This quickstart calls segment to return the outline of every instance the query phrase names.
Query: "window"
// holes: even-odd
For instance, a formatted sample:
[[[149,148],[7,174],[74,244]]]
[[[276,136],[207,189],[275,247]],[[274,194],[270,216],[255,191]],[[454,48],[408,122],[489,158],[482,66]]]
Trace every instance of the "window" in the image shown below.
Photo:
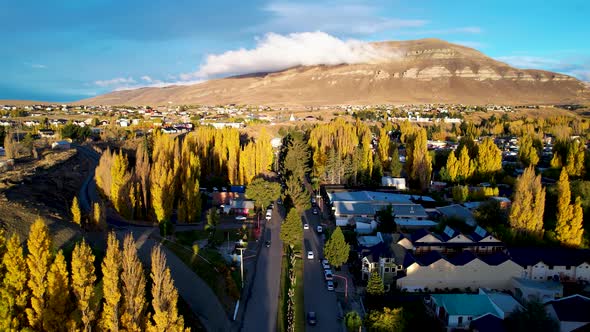
[[[566,270],[570,270],[571,268],[571,266],[566,266]]]
[[[549,270],[553,270],[553,266],[549,266],[548,268]]]
[[[389,267],[385,267],[384,270],[385,273],[389,273],[390,272],[390,268]]]

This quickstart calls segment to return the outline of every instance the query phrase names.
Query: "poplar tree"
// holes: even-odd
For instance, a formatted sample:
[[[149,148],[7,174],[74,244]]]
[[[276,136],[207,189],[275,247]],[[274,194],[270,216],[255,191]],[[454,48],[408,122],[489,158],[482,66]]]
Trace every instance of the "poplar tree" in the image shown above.
[[[47,314],[44,318],[46,319],[44,323],[45,328],[50,331],[58,331],[63,330],[64,325],[68,320],[68,316],[70,312],[69,293],[69,279],[65,258],[61,250],[57,254],[52,264],[47,277],[48,283],[47,296],[48,294],[47,305]]]
[[[344,236],[340,227],[336,227],[336,228],[324,246],[324,256],[328,259],[329,263],[336,267],[342,266],[348,259],[350,250],[350,246],[345,240]]]
[[[557,218],[555,230],[557,239],[559,241],[563,244],[569,246],[579,246],[582,240],[583,230],[582,219],[579,218],[580,213],[577,209],[582,209],[579,197],[577,197],[575,205],[571,205],[571,195],[569,179],[567,172],[564,167],[561,172],[559,180],[557,183],[557,194],[558,198],[557,205]]]
[[[476,169],[475,160],[471,160],[469,154],[469,150],[466,144],[460,149],[460,155],[458,161],[457,176],[459,181],[468,181],[471,177]]]
[[[584,148],[579,140],[575,140],[567,145],[567,153],[565,167],[568,172],[569,176],[575,176],[577,177],[582,175],[584,170]]]
[[[388,133],[386,129],[385,128],[381,128],[379,133],[378,152],[379,157],[383,168],[386,169],[389,165],[390,145],[391,141]]]
[[[25,322],[25,309],[27,305],[30,293],[27,284],[27,279],[28,271],[23,252],[23,248],[19,237],[16,234],[11,236],[6,245],[6,250],[3,256],[2,261],[5,271],[0,290],[0,330],[4,331],[15,330],[22,328]]]
[[[446,180],[454,183],[457,178],[458,174],[459,164],[454,152],[452,151],[451,150],[447,159],[446,166],[441,171],[442,176],[443,180]]]
[[[101,230],[105,228],[106,228],[106,212],[104,207],[101,203],[95,202],[93,205],[93,222],[96,229]]]
[[[95,258],[90,247],[88,245],[84,239],[82,242],[77,244],[73,250],[71,263],[72,269],[72,279],[71,283],[73,292],[77,300],[77,308],[80,314],[84,332],[85,331],[90,331],[91,325],[95,318],[95,307],[92,302],[94,295],[94,285],[96,280],[94,264]]]
[[[509,221],[512,228],[518,232],[523,233],[528,233],[541,235],[543,230],[543,218],[545,202],[545,188],[542,187],[540,175],[535,175],[535,171],[533,167],[526,168],[523,174],[517,178],[514,196],[509,215]]]
[[[408,164],[410,168],[410,178],[416,181],[418,181],[422,190],[426,190],[429,186],[432,170],[432,159],[427,149],[427,134],[425,129],[421,128],[412,136],[407,139],[410,141],[409,150],[410,159]]]
[[[153,321],[148,323],[148,331],[158,332],[163,331],[179,332],[184,330],[184,320],[182,316],[178,314],[177,306],[178,294],[173,282],[169,269],[166,265],[166,258],[159,245],[152,248],[151,254],[152,304],[154,312],[152,317]]]
[[[122,256],[119,242],[114,232],[110,232],[108,236],[106,253],[101,266],[103,276],[102,283],[103,295],[104,299],[103,308],[100,320],[100,326],[105,331],[117,332],[120,328],[119,323],[121,312],[120,308],[121,298],[121,280],[120,282],[122,268],[121,263]]]
[[[134,169],[135,177],[139,182],[141,194],[143,211],[142,210],[142,215],[147,215],[149,210],[149,195],[150,183],[149,179],[151,167],[149,159],[148,152],[147,139],[144,139],[142,143],[138,147],[136,153],[136,161]]]
[[[27,243],[27,247],[29,252],[27,256],[27,264],[29,272],[28,288],[31,292],[30,307],[26,309],[29,325],[34,329],[40,330],[43,329],[43,322],[46,321],[45,316],[47,313],[46,308],[47,288],[48,284],[47,277],[51,261],[51,240],[50,240],[47,227],[43,220],[37,219],[31,226]]]
[[[4,145],[5,151],[5,155],[7,159],[13,159],[18,157],[18,146],[13,137],[13,133],[9,131],[5,134]]]
[[[121,320],[121,326],[123,330],[135,332],[142,331],[144,323],[143,319],[146,304],[145,301],[145,289],[146,283],[143,266],[137,255],[137,250],[135,242],[131,234],[126,234],[123,245],[122,266],[121,280],[122,284],[123,302]]]
[[[502,169],[502,157],[501,150],[497,147],[492,138],[486,137],[479,145],[477,151],[477,172],[485,179],[491,178],[494,174]]]
[[[519,152],[518,155],[521,162],[525,167],[531,166],[536,166],[539,161],[539,157],[537,149],[534,146],[533,139],[530,134],[525,134],[527,135],[522,136],[520,140]]]
[[[71,209],[72,218],[73,222],[80,226],[81,226],[82,217],[80,208],[78,200],[76,196],[73,199]]]
[[[126,200],[128,196],[125,191],[128,189],[128,184],[131,178],[131,175],[128,170],[129,164],[127,157],[123,153],[120,149],[119,153],[113,155],[113,162],[111,168],[111,189],[110,187],[111,199],[117,212],[124,212],[124,208],[128,205]]]
[[[174,161],[177,148],[177,144],[173,139],[166,135],[156,134],[154,138],[154,144],[153,163],[150,176],[151,185],[150,190],[152,198],[152,205],[158,222],[168,221],[172,213],[174,198],[174,190],[176,186],[175,179],[177,168],[180,163]]]
[[[389,171],[390,171],[392,177],[399,177],[403,168],[403,167],[399,159],[399,152],[397,146],[393,149],[391,160],[389,167]]]

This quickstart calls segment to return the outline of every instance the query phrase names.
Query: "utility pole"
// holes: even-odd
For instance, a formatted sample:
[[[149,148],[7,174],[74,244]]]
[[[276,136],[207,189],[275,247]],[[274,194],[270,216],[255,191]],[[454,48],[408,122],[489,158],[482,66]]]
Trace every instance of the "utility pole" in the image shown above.
[[[244,264],[243,257],[243,251],[247,249],[245,248],[237,248],[237,250],[240,250],[240,258],[241,264],[240,262],[241,274],[241,284],[243,290],[244,284],[243,267],[243,262]]]

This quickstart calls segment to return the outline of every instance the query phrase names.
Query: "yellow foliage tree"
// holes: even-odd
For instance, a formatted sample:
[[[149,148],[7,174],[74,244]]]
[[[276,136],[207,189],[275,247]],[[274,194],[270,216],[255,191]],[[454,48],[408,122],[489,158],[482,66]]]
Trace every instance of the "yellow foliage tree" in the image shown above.
[[[119,331],[121,292],[121,285],[120,276],[122,268],[121,265],[121,259],[122,259],[119,242],[116,237],[114,231],[108,234],[107,246],[107,250],[101,266],[103,275],[102,284],[103,294],[104,300],[102,314],[100,320],[100,326],[105,331]]]
[[[477,162],[477,170],[480,175],[485,179],[491,178],[494,174],[502,169],[502,157],[501,150],[497,147],[492,138],[486,137],[478,146],[476,162]]]
[[[582,209],[579,197],[577,197],[575,205],[571,205],[571,195],[569,179],[567,170],[564,167],[561,172],[559,180],[557,183],[557,193],[558,197],[557,206],[557,218],[555,232],[558,241],[567,246],[579,246],[582,240],[583,232],[582,222],[583,216],[577,209]]]
[[[153,163],[150,176],[151,185],[150,190],[152,198],[152,205],[158,222],[162,222],[169,219],[172,212],[176,183],[175,181],[177,168],[180,163],[178,161],[175,166],[175,158],[177,145],[173,138],[167,135],[159,134],[154,135],[154,142]]]
[[[20,239],[17,235],[13,235],[8,241],[6,245],[6,251],[2,259],[2,263],[5,269],[4,277],[0,289],[0,331],[20,330],[25,324],[25,310],[30,294],[27,282],[28,268],[23,253],[23,248]]]
[[[81,212],[78,200],[76,196],[75,196],[72,202],[71,210],[72,218],[73,222],[80,226],[81,226],[82,218]]]
[[[515,191],[514,198],[509,215],[510,224],[514,230],[523,233],[542,235],[543,229],[543,218],[545,203],[545,189],[542,187],[540,175],[535,175],[535,171],[533,167],[528,167],[524,172],[517,180],[515,187]]]
[[[45,316],[47,313],[46,308],[47,286],[48,285],[47,276],[51,262],[51,241],[49,236],[47,227],[43,220],[37,219],[31,227],[27,243],[28,252],[27,263],[29,274],[28,286],[31,292],[30,307],[26,309],[29,325],[34,329],[40,330],[43,329],[43,322],[46,321]]]
[[[94,296],[94,285],[96,280],[94,264],[95,257],[87,243],[83,240],[82,242],[77,244],[73,250],[71,263],[72,269],[72,290],[77,300],[77,308],[80,314],[83,331],[91,331],[91,324],[95,318],[95,305],[91,302]]]
[[[166,265],[166,259],[159,246],[152,248],[151,257],[152,301],[152,305],[154,312],[152,317],[153,321],[148,323],[148,331],[158,332],[163,331],[180,332],[184,331],[184,321],[182,316],[178,314],[177,305],[178,293],[173,283],[169,269]]]
[[[65,258],[61,250],[57,254],[52,264],[47,277],[48,284],[47,293],[47,315],[44,316],[45,319],[44,326],[48,331],[58,331],[63,330],[64,325],[68,320],[68,316],[70,312],[69,293],[69,286],[68,273]]]
[[[128,205],[128,196],[125,191],[129,189],[128,186],[132,174],[128,171],[129,163],[127,158],[120,149],[119,153],[113,155],[113,162],[111,168],[111,186],[110,190],[111,196],[111,200],[115,208],[119,212],[126,212],[125,209]]]
[[[137,250],[135,242],[131,234],[126,234],[123,245],[122,266],[121,280],[122,284],[123,301],[121,319],[121,328],[126,331],[137,332],[142,331],[144,326],[145,296],[145,290],[146,282],[144,274],[143,266],[137,255]]]

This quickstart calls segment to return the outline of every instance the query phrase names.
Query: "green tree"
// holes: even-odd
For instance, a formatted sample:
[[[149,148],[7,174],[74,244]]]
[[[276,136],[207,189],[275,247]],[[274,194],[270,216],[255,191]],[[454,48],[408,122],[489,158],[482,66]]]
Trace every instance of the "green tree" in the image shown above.
[[[285,175],[291,175],[299,179],[303,179],[304,175],[309,172],[309,165],[310,154],[308,146],[299,135],[289,134],[290,141],[287,145],[287,151],[284,160],[283,166]]]
[[[290,246],[292,250],[296,245],[300,245],[303,239],[303,234],[302,221],[300,216],[296,209],[290,209],[281,228],[280,233],[280,237],[283,242],[284,243]]]
[[[260,177],[253,180],[246,188],[246,197],[255,201],[257,206],[261,209],[263,209],[271,203],[275,201],[281,194],[281,187],[279,183],[275,182],[268,181]]]
[[[397,146],[393,147],[393,151],[391,159],[389,166],[389,170],[391,174],[392,177],[400,177],[403,166],[400,161],[399,158],[399,152]]]
[[[509,221],[512,228],[518,232],[523,233],[528,233],[541,235],[543,230],[543,217],[545,205],[545,190],[541,183],[541,175],[537,176],[533,167],[528,167],[524,172],[517,180],[515,187],[515,192],[509,215]]]
[[[329,263],[336,267],[342,266],[348,259],[350,250],[350,246],[345,240],[344,236],[340,227],[336,227],[336,228],[324,246],[324,256],[328,259]]]
[[[395,222],[394,210],[391,204],[380,210],[376,212],[376,216],[379,223],[378,227],[380,232],[385,233],[392,233],[396,232],[397,226]]]
[[[385,291],[384,288],[384,284],[382,279],[377,269],[376,269],[371,272],[370,277],[368,281],[366,290],[367,294],[371,295],[372,296],[378,296],[383,295]]]
[[[505,320],[505,326],[507,331],[512,332],[539,331],[537,332],[555,332],[559,331],[559,324],[548,316],[548,315],[542,303],[536,302],[529,302],[525,304],[523,309],[518,309],[507,317]]]
[[[405,319],[402,308],[390,309],[386,307],[381,311],[377,310],[373,310],[369,312],[365,319],[365,326],[368,332],[383,332],[402,331],[405,329],[406,325]]]
[[[455,182],[458,176],[459,164],[454,152],[452,151],[451,150],[447,159],[446,165],[441,171],[441,176],[443,180],[451,182]]]
[[[288,176],[286,183],[286,187],[285,194],[290,197],[297,210],[301,213],[311,207],[310,198],[309,200],[310,195],[306,188],[302,186],[302,182],[293,176]]]
[[[461,203],[466,202],[469,196],[469,187],[467,186],[463,186],[460,185],[452,187],[452,192],[453,200],[458,203]]]
[[[344,321],[348,332],[360,332],[360,331],[362,324],[362,319],[360,315],[355,311],[349,311],[344,317]]]

